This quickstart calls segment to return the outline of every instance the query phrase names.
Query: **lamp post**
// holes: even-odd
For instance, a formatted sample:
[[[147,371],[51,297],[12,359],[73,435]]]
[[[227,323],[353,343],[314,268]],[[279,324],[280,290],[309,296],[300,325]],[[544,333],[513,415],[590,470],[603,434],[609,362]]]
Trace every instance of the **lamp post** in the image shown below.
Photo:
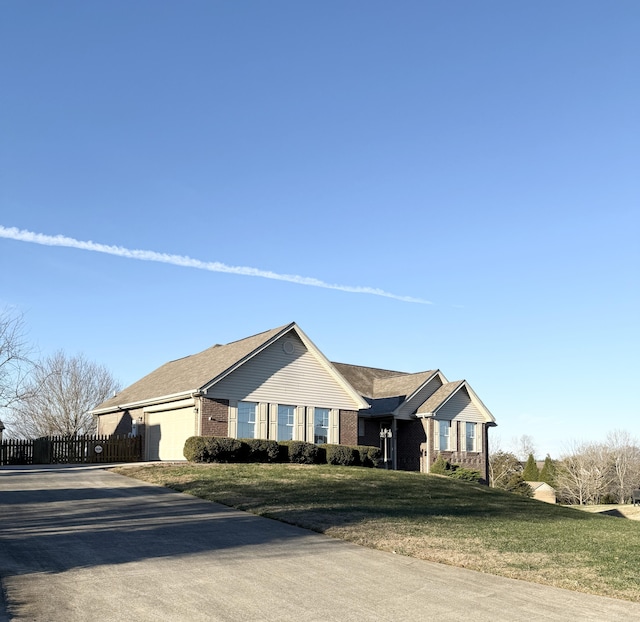
[[[383,441],[384,447],[383,451],[384,453],[384,460],[385,468],[389,470],[388,455],[388,439],[392,439],[392,430],[389,428],[381,428],[380,433],[380,437]]]

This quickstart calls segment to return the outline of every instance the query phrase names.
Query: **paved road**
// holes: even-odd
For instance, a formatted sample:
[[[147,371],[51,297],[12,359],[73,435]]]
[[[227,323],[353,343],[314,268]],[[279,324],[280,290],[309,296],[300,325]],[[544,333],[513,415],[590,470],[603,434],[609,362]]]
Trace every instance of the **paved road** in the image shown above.
[[[84,622],[237,621],[416,621],[429,620],[448,621],[591,620],[606,621],[640,619],[640,605],[514,581],[371,550],[139,482],[96,468],[78,466],[0,467],[0,574],[4,604],[0,603],[0,621]]]

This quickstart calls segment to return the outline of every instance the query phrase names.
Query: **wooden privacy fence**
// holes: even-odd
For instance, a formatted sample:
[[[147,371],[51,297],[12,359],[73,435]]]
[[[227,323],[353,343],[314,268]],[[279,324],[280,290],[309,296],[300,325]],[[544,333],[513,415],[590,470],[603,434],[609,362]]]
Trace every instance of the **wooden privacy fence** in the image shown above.
[[[132,437],[121,435],[83,435],[70,437],[57,436],[26,440],[18,439],[7,440],[0,444],[0,465],[39,464],[133,462],[141,460],[142,448],[142,440],[140,436]]]

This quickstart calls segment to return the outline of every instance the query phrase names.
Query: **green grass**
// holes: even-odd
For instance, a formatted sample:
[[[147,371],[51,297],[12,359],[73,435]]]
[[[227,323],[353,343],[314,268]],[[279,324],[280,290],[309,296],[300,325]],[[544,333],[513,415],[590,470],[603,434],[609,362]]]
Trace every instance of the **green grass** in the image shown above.
[[[553,586],[640,602],[640,523],[547,504],[478,485],[423,474],[348,467],[277,464],[230,464],[190,465],[126,466],[117,471],[126,475],[172,488],[195,496],[310,529],[362,545],[418,558]]]

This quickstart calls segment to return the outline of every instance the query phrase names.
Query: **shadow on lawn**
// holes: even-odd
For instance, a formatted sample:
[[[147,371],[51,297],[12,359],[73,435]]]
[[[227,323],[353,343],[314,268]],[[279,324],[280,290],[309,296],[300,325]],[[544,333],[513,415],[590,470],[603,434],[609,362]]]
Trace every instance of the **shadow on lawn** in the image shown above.
[[[182,472],[179,483],[168,481],[169,485],[183,492],[213,500],[245,510],[321,531],[336,526],[376,519],[416,521],[433,518],[454,520],[485,519],[552,521],[562,519],[578,521],[593,520],[595,516],[482,486],[445,478],[397,472],[353,471],[331,467],[324,471],[325,476],[333,468],[340,477],[336,479],[319,477],[298,477],[294,474],[289,480],[276,473],[251,480],[243,475],[241,468],[230,467],[225,475],[213,470],[209,478],[203,472],[191,475]]]

